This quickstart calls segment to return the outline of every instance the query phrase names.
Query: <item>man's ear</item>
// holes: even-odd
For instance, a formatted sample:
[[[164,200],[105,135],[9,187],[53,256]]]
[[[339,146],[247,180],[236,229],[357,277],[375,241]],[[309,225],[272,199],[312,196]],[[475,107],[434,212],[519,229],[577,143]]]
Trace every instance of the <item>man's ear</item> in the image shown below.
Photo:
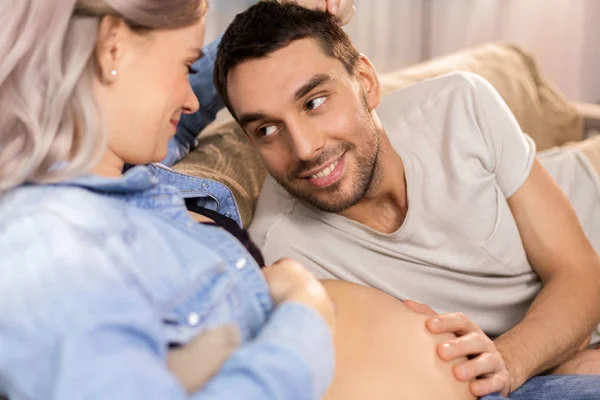
[[[116,81],[119,71],[119,65],[123,57],[126,45],[126,36],[129,30],[123,20],[115,16],[107,15],[101,18],[98,29],[95,53],[98,78],[102,83],[110,84]]]
[[[356,67],[356,75],[365,94],[368,106],[370,112],[378,106],[381,99],[381,86],[375,69],[369,59],[365,55],[361,54]]]

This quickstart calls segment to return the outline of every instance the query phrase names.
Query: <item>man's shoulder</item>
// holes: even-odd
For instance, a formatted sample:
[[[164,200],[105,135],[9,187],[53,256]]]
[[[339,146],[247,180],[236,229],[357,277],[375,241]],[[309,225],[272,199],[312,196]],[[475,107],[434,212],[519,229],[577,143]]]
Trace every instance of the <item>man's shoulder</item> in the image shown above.
[[[425,80],[397,90],[383,96],[381,103],[377,110],[379,114],[390,112],[398,113],[400,111],[406,113],[416,110],[420,110],[425,105],[446,98],[450,99],[454,96],[468,94],[490,84],[483,77],[471,72],[457,71],[446,74]]]

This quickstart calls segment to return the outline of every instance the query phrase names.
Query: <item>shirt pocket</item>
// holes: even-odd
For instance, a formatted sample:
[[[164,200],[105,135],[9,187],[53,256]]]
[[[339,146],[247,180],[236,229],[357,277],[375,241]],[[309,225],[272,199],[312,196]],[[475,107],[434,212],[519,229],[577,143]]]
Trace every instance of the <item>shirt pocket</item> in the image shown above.
[[[493,228],[491,232],[481,245],[481,248],[497,263],[514,274],[521,274],[531,272],[531,268],[528,262],[518,227],[508,203],[500,189],[496,187],[496,217]]]
[[[206,272],[193,284],[189,286],[178,300],[174,302],[170,308],[163,316],[163,324],[165,328],[168,342],[172,344],[182,344],[187,343],[200,333],[225,325],[233,325],[238,327],[243,335],[245,330],[242,324],[243,304],[241,296],[241,292],[224,263],[220,263]]]

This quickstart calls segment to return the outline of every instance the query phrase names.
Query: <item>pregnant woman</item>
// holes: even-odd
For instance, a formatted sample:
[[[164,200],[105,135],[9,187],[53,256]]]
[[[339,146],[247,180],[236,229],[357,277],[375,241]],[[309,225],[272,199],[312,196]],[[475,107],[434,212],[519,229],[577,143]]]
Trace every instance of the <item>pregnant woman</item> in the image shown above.
[[[467,383],[458,383],[449,365],[436,357],[435,345],[447,337],[431,335],[424,328],[425,316],[412,312],[395,299],[377,291],[340,282],[326,282],[324,287],[294,261],[284,260],[265,269],[247,241],[237,239],[220,226],[192,219],[178,190],[157,180],[155,166],[136,166],[123,173],[126,165],[143,165],[164,159],[181,115],[194,113],[200,108],[187,77],[198,56],[204,36],[205,0],[160,1],[156,0],[62,0],[59,5],[43,0],[10,1],[0,11],[5,31],[0,40],[0,288],[0,394],[13,399],[185,399],[326,399],[469,398]],[[334,379],[334,345],[337,368]]]

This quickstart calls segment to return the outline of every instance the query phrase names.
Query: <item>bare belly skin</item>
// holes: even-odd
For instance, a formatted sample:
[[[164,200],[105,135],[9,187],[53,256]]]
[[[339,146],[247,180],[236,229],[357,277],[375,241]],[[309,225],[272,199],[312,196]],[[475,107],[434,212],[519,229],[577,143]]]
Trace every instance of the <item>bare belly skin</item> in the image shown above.
[[[336,356],[336,370],[333,382],[324,399],[329,400],[366,400],[409,399],[422,400],[426,399],[465,400],[476,398],[469,393],[468,384],[459,382],[453,375],[451,363],[444,362],[437,356],[436,345],[454,335],[431,335],[425,327],[426,316],[411,311],[398,300],[378,290],[342,281],[322,281],[336,305],[336,330],[335,334]]]

